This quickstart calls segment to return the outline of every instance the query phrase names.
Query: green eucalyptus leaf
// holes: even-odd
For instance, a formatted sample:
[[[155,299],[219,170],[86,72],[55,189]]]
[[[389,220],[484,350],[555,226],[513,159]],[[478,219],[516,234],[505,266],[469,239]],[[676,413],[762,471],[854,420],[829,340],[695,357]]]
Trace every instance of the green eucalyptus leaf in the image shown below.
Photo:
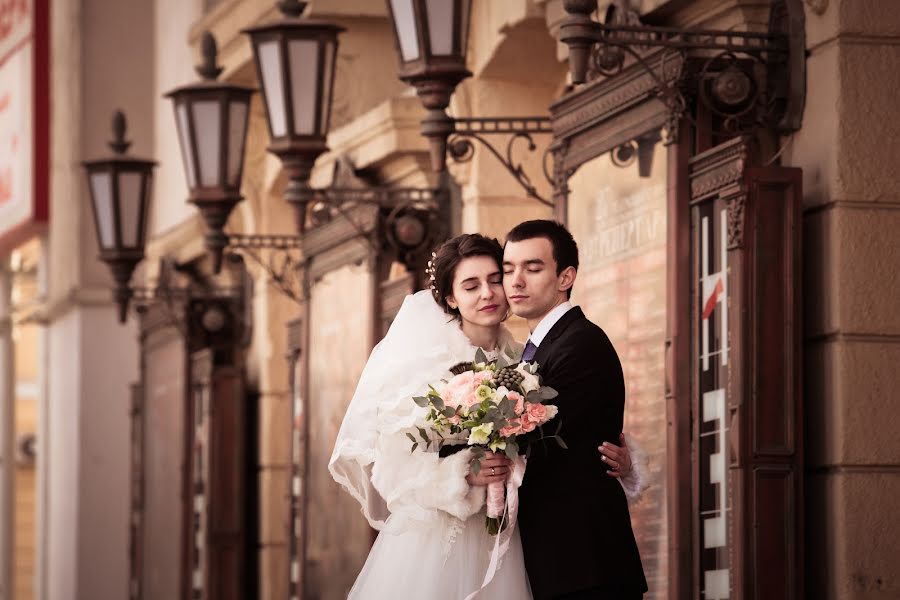
[[[445,406],[443,399],[439,397],[433,397],[432,399],[431,397],[431,402],[434,407],[437,411],[441,411]]]
[[[475,363],[487,363],[488,361],[487,357],[485,353],[482,348],[477,348],[475,356]]]
[[[546,386],[542,386],[539,390],[540,395],[543,400],[549,400],[555,398],[559,395],[557,391],[554,388]]]
[[[412,434],[407,432],[406,435],[411,441],[413,444],[417,443],[416,439]]]
[[[508,360],[503,356],[501,356],[496,362],[496,366],[497,370],[503,369],[504,368],[508,366],[509,364]]]
[[[532,390],[525,395],[525,401],[529,403],[534,404],[541,403],[542,399],[542,396],[539,390]]]
[[[512,363],[516,363],[520,361],[525,346],[514,342],[510,342],[512,343],[507,344],[504,350],[504,354],[510,359]]]
[[[565,443],[562,438],[558,436],[554,436],[554,438],[559,446],[563,449],[568,450],[568,446]]]
[[[428,443],[430,440],[425,429],[421,427],[417,427],[419,433],[422,440]]]
[[[507,442],[506,446],[505,451],[506,456],[512,460],[516,460],[515,459],[518,453],[518,445],[514,442]]]
[[[453,408],[449,407],[445,407],[441,412],[441,414],[445,417],[450,418],[456,415],[456,410]]]
[[[419,444],[418,443],[414,443],[411,448],[410,452],[412,453],[417,449]]]
[[[430,401],[429,397],[418,396],[417,397],[413,397],[414,402],[419,406],[421,407],[425,407],[429,405]]]

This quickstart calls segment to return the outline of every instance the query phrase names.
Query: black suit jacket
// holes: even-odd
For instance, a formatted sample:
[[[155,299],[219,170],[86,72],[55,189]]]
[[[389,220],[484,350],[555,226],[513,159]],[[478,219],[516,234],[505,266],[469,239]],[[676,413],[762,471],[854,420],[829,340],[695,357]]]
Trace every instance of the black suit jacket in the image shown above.
[[[520,496],[519,520],[527,570],[535,600],[543,600],[583,590],[593,589],[613,597],[637,597],[648,590],[632,529],[626,497],[619,482],[606,474],[607,468],[597,448],[605,440],[616,444],[623,425],[624,380],[618,355],[604,332],[586,318],[579,307],[568,311],[551,329],[538,348],[535,357],[543,383],[556,389],[560,395],[551,402],[559,406],[560,434],[569,449],[561,449],[553,439],[533,443]],[[550,422],[544,429],[549,436],[555,428],[556,422]]]

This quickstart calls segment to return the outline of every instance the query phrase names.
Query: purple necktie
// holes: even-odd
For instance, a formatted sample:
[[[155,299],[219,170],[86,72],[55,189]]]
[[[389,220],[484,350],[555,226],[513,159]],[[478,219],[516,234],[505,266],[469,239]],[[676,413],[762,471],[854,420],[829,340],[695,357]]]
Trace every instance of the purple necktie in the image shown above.
[[[531,339],[527,340],[523,353],[522,358],[522,362],[530,362],[534,357],[536,352],[537,346],[531,342]]]

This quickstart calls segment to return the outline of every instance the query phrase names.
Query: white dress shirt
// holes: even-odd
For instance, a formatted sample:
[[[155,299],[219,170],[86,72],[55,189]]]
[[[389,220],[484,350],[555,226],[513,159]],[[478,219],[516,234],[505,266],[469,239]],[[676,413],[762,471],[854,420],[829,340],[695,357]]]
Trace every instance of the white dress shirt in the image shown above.
[[[573,306],[570,301],[565,301],[546,314],[543,318],[531,333],[528,339],[538,348],[541,343],[552,328]]]

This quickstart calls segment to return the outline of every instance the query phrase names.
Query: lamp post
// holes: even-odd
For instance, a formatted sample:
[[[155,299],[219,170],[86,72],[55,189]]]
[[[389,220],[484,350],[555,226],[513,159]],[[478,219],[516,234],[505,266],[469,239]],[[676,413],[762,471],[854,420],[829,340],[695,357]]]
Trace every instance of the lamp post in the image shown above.
[[[303,233],[306,225],[306,208],[312,194],[308,184],[311,171],[317,158],[327,150],[326,142],[331,110],[338,37],[343,28],[333,24],[300,17],[308,3],[295,0],[283,0],[277,3],[284,16],[276,22],[243,30],[250,38],[258,75],[261,82],[271,143],[268,149],[281,160],[289,180],[285,193],[285,199],[295,207],[297,214],[297,231]]]
[[[113,140],[108,144],[115,154],[111,157],[83,162],[90,192],[91,203],[101,260],[109,266],[116,283],[114,295],[119,309],[119,321],[125,323],[128,305],[133,293],[128,283],[137,264],[143,259],[146,240],[146,227],[153,168],[157,164],[153,161],[129,157],[125,154],[131,143],[125,140],[126,120],[122,111],[117,111],[112,120]]]
[[[213,258],[213,270],[217,273],[221,270],[222,254],[229,241],[223,229],[234,206],[243,199],[240,192],[250,100],[254,90],[247,87],[217,82],[223,68],[216,65],[217,48],[214,38],[207,31],[202,38],[203,63],[195,68],[204,81],[176,88],[165,95],[173,101],[179,140],[189,192],[189,201],[199,209],[207,225],[206,246]]]

